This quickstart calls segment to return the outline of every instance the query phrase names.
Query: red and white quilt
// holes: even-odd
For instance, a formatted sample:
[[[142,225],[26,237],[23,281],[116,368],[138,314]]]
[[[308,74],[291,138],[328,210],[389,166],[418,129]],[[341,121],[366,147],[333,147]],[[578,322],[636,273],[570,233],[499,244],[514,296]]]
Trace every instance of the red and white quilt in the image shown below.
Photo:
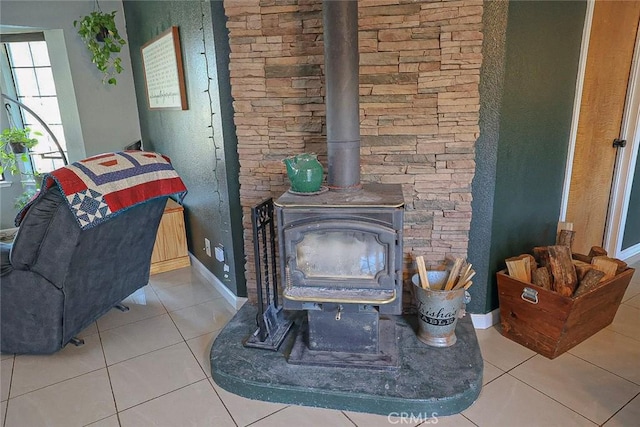
[[[139,151],[126,151],[98,155],[66,166],[44,175],[42,187],[46,190],[56,184],[67,199],[68,205],[82,229],[90,228],[131,207],[150,199],[179,193],[181,200],[187,192],[186,187],[171,164],[169,158],[158,153]],[[20,212],[16,218],[16,225],[18,227],[29,207],[43,192],[39,192]]]

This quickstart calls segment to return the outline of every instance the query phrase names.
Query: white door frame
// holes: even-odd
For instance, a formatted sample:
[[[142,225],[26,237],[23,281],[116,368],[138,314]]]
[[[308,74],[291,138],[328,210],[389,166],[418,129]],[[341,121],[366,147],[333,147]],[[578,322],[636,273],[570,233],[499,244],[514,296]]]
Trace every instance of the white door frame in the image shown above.
[[[638,31],[627,92],[627,96],[621,129],[620,138],[627,140],[627,147],[618,150],[610,200],[610,207],[605,228],[604,247],[611,256],[625,260],[630,260],[640,259],[640,242],[633,246],[622,250],[622,243],[631,189],[640,143],[640,31]],[[567,210],[578,124],[586,66],[591,27],[592,23],[595,1],[589,0],[587,6],[576,87],[576,91],[571,129],[560,216],[560,221],[565,221]]]
[[[640,146],[640,28],[636,40],[628,88],[627,97],[621,130],[621,139],[627,139],[627,147],[618,150],[611,196],[609,213],[605,233],[605,248],[617,258],[625,260],[640,254],[640,242],[623,250],[622,245],[636,163]]]
[[[563,189],[563,193],[561,205],[560,221],[565,222],[568,208],[568,203],[575,149],[582,96],[583,92],[584,80],[586,72],[586,67],[592,22],[595,5],[595,0],[588,0],[584,26],[579,60],[573,111],[567,159]]]

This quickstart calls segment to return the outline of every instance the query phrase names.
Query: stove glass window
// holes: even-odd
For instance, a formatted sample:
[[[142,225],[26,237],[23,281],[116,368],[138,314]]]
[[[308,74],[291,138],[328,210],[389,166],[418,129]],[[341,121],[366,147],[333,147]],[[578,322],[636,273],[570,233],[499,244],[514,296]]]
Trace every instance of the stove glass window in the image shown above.
[[[303,239],[296,244],[296,260],[297,268],[307,277],[335,278],[374,279],[378,273],[385,270],[386,260],[386,246],[379,242],[374,234],[358,231],[316,231],[305,234]]]

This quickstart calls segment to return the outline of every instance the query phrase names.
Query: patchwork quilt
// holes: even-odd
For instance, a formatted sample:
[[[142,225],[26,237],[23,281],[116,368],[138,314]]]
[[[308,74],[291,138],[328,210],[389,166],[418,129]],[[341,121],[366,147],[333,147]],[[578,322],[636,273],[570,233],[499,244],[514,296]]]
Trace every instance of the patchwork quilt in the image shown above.
[[[66,199],[69,207],[82,229],[87,229],[99,224],[131,207],[150,199],[176,194],[183,199],[187,191],[185,185],[172,166],[169,158],[158,153],[139,151],[125,151],[97,155],[58,169],[43,176],[42,188],[47,189],[57,184]],[[18,214],[14,224],[19,225],[27,211],[44,191],[40,191]]]

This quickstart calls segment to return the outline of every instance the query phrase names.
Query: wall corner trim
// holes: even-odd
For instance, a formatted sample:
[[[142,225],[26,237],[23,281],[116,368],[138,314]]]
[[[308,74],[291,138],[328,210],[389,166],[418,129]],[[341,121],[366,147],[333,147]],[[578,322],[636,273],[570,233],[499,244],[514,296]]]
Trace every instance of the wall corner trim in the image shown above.
[[[228,288],[209,270],[192,254],[188,253],[192,263],[192,267],[206,279],[207,283],[211,285],[215,290],[219,292],[228,303],[237,310],[241,308],[248,299],[244,297],[238,297]]]
[[[475,329],[487,329],[491,327],[499,322],[499,308],[488,313],[482,314],[470,314],[473,325]]]

